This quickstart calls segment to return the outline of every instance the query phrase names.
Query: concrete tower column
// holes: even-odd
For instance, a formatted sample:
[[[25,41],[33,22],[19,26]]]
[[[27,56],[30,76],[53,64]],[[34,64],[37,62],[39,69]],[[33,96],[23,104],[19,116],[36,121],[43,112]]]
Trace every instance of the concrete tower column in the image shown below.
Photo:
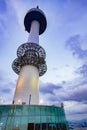
[[[39,103],[39,76],[41,76],[46,72],[47,68],[46,64],[45,63],[46,54],[44,49],[39,45],[39,35],[43,33],[45,31],[47,23],[46,20],[44,13],[38,8],[34,8],[30,10],[29,10],[24,19],[25,30],[30,33],[29,34],[28,42],[23,44],[20,46],[19,47],[17,51],[17,57],[13,62],[12,67],[14,71],[18,74],[19,74],[19,78],[18,79],[14,96],[13,103],[16,104],[29,104],[38,105]]]
[[[17,83],[15,94],[14,98],[15,104],[29,104],[29,101],[31,105],[32,104],[36,105],[39,104],[39,75],[38,68],[32,65],[26,65],[21,68],[21,69]],[[33,22],[32,20],[30,31],[28,42],[39,44],[39,22],[34,20]]]
[[[14,103],[16,104],[20,104],[24,103],[29,104],[30,101],[30,104],[39,104],[39,76],[38,69],[36,67],[29,65],[25,65],[27,66],[23,66],[21,69],[17,83],[15,94],[14,99]]]
[[[31,27],[29,37],[28,42],[32,42],[33,43],[39,44],[39,22],[34,20],[31,24]]]

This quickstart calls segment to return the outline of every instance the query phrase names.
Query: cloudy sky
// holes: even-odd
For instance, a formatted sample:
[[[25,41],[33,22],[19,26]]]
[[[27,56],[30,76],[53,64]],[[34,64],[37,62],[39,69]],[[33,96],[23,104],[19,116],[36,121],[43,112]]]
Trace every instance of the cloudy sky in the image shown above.
[[[45,1],[39,0],[0,0],[0,104],[12,103],[14,93],[18,77],[13,71],[11,67],[13,61],[16,57],[16,51],[19,46],[24,43],[27,42],[29,34],[25,31],[24,24],[24,17],[26,13],[29,9],[38,5],[44,12],[46,16],[47,20],[47,28],[45,32],[40,36],[40,44],[45,50],[47,55],[46,60],[48,68],[47,73],[40,78],[40,98],[41,103],[49,105],[55,105],[59,106],[63,101],[67,119],[70,120],[87,118],[87,0],[43,0]]]

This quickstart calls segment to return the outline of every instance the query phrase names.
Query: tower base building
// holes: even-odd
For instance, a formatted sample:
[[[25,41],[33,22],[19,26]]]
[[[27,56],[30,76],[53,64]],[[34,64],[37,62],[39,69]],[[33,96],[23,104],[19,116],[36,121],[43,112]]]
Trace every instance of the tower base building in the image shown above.
[[[20,46],[19,47],[17,51],[17,57],[13,62],[12,67],[13,69],[19,76],[16,87],[15,91],[12,105],[0,105],[0,130],[68,130],[68,127],[67,122],[65,116],[63,105],[60,106],[62,107],[52,106],[39,105],[39,76],[41,76],[46,72],[47,68],[45,58],[46,60],[46,55],[45,51],[39,44],[39,35],[40,35],[45,31],[47,24],[46,18],[43,12],[37,6],[37,8],[30,9],[26,15],[24,20],[25,30],[29,32],[30,33],[29,35],[28,42],[23,44]]]
[[[31,105],[30,106],[28,105],[1,105],[0,108],[0,130],[68,130],[64,110],[62,107],[50,106]]]

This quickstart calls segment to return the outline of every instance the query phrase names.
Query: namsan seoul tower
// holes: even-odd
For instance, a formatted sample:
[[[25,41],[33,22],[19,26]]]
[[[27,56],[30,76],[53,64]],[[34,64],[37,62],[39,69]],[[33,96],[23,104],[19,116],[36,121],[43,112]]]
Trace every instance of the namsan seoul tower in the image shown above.
[[[37,8],[33,8],[29,10],[24,19],[25,30],[30,33],[29,34],[28,42],[23,44],[20,46],[19,47],[17,51],[17,57],[13,62],[12,67],[13,69],[19,76],[16,87],[12,104],[1,104],[0,107],[0,130],[69,130],[65,115],[63,104],[61,104],[60,108],[59,106],[51,105],[40,105],[39,102],[39,76],[42,76],[47,70],[46,61],[45,63],[46,55],[45,51],[39,44],[39,35],[43,33],[45,31],[47,24],[46,18],[42,10],[39,9],[37,5]]]
[[[47,24],[46,18],[43,12],[38,7],[36,8],[32,8],[26,15],[24,19],[25,30],[30,33],[29,35],[28,42],[23,44],[20,46],[19,47],[17,51],[17,57],[13,62],[12,67],[15,72],[15,73],[19,74],[19,76],[15,92],[13,103],[16,104],[39,104],[39,76],[41,76],[46,72],[47,68],[45,61],[46,55],[45,51],[39,44],[39,35],[40,35],[45,31]]]

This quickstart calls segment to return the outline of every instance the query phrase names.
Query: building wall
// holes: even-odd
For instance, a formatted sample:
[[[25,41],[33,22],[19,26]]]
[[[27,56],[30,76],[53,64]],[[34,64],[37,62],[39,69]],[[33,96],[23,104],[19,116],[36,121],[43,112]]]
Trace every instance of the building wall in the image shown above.
[[[0,130],[68,130],[67,122],[65,117],[64,110],[63,108],[54,106],[45,106],[29,105],[31,106],[27,105],[3,105],[1,106],[0,107]]]

